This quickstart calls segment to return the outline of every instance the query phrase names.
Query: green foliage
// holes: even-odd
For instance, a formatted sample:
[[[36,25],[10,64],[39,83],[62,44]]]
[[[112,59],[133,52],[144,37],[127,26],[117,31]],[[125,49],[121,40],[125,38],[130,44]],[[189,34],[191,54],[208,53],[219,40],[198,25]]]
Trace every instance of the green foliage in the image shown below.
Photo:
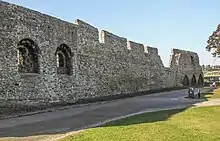
[[[207,43],[208,43],[207,48],[206,46],[207,51],[211,52],[212,50],[212,55],[215,57],[220,57],[220,23],[217,27],[216,32],[215,30],[211,36],[210,35],[208,40]]]

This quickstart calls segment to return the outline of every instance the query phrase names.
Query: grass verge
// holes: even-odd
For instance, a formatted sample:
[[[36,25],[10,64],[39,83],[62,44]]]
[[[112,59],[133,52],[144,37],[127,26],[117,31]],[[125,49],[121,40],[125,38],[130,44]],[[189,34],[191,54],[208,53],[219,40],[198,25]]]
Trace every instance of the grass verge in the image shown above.
[[[202,93],[203,98],[209,98],[207,99],[212,98],[220,98],[220,88],[218,88],[214,90],[213,91],[209,90],[206,92]]]
[[[127,118],[109,123],[102,127],[88,129],[76,134],[74,134],[63,139],[60,141],[149,141],[185,141],[220,141],[220,113],[220,106],[213,106],[211,107],[204,107],[184,109],[172,110],[163,111],[143,114]]]

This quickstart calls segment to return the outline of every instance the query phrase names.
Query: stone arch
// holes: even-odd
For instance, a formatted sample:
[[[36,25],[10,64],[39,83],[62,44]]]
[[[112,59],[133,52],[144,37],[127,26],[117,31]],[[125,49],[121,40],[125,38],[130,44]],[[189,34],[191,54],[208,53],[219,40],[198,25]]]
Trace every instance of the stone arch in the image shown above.
[[[56,54],[57,73],[60,74],[71,74],[72,72],[72,55],[71,50],[66,44],[62,44],[56,49],[55,56]]]
[[[18,49],[18,71],[24,73],[39,73],[39,52],[40,52],[38,47],[36,43],[32,40],[28,38],[26,38],[19,41],[17,49]]]
[[[183,86],[189,86],[189,80],[187,75],[185,75],[182,82]]]
[[[203,85],[204,81],[204,80],[201,74],[200,73],[198,80],[198,85],[201,86]]]
[[[196,79],[195,75],[193,75],[191,81],[191,86],[195,86],[196,84]]]

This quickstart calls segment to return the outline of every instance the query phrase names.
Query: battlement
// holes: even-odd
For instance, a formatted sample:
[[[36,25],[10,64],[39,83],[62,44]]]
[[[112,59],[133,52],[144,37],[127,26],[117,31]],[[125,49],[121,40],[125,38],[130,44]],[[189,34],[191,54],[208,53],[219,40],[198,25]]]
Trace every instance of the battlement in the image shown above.
[[[158,55],[158,49],[153,47],[149,47],[148,45],[147,50],[147,52],[150,54],[154,55]]]
[[[127,47],[127,39],[122,37],[120,37],[107,31],[103,30],[101,32],[101,37],[102,43],[106,44],[108,46],[109,44],[111,48],[112,47],[116,50],[125,50]]]
[[[134,41],[128,41],[127,44],[128,49],[131,49],[131,52],[136,54],[141,55],[145,53],[144,46],[143,44],[132,42]]]
[[[101,35],[99,35],[99,33],[98,28],[95,27],[90,24],[83,21],[79,19],[75,20],[75,25],[74,23],[70,23],[42,13],[20,6],[13,4],[7,2],[1,1],[1,6],[3,10],[3,12],[13,12],[12,9],[20,9],[24,10],[20,12],[22,12],[29,13],[34,19],[34,16],[40,17],[44,17],[44,19],[51,19],[51,21],[56,22],[61,22],[68,25],[68,24],[73,26],[67,28],[71,28],[75,27],[77,28],[78,36],[79,37],[83,39],[89,43],[94,42],[99,43],[99,36],[101,36],[101,43],[105,44],[106,46],[104,47],[112,47],[116,52],[117,50],[121,51],[129,49],[130,50],[136,54],[142,54],[147,53],[151,55],[158,55],[158,49],[153,47],[146,46],[146,48],[143,44],[139,43],[135,43],[134,41],[129,41],[127,38],[116,35],[105,30],[101,30]],[[178,49],[172,49],[172,54],[186,53],[191,54],[198,55],[195,53],[190,51],[186,51]],[[53,25],[48,25],[52,27],[53,29]],[[112,45],[110,46],[107,45]]]
[[[98,29],[91,25],[79,19],[78,18],[75,22],[75,25],[76,23],[79,27],[80,26],[84,28],[87,28],[94,31],[95,32],[99,31],[98,30]]]
[[[40,13],[40,12],[25,8],[21,6],[16,5],[1,1],[1,6],[3,10],[2,12],[8,13],[12,13],[16,11],[17,10],[19,10],[18,15],[19,19],[15,19],[15,20],[19,20],[21,18],[25,21],[37,23],[43,27],[45,26],[52,30],[48,31],[48,32],[52,32],[51,34],[58,32],[59,29],[68,31],[66,33],[62,32],[64,37],[66,37],[67,38],[63,40],[67,40],[72,38],[75,37],[75,40],[73,40],[75,45],[73,46],[77,46],[76,43],[80,49],[86,49],[92,46],[97,47],[101,46],[108,49],[114,50],[115,52],[119,51],[123,51],[127,52],[129,49],[131,53],[140,55],[147,54],[149,54],[144,56],[146,56],[151,55],[158,56],[158,49],[153,47],[145,46],[143,44],[128,40],[127,38],[116,35],[105,30],[101,30],[101,34],[99,36],[99,32],[97,28],[86,22],[79,19],[76,20],[75,23],[70,23],[45,14]],[[186,51],[178,49],[172,49],[171,55],[172,54],[174,54],[173,57],[174,56],[178,54],[192,54],[190,55],[195,57],[193,58],[198,58],[198,55],[195,53],[190,51]],[[73,35],[68,37],[63,34],[69,35]],[[42,21],[50,21],[48,22],[42,23]],[[20,31],[24,32],[24,28]],[[54,27],[59,27],[60,29],[56,28]],[[71,32],[73,33],[69,34],[67,34]],[[103,44],[104,45],[99,45],[99,44]],[[172,55],[171,56],[171,61],[172,59]],[[32,28],[34,27],[30,27],[28,28]],[[60,43],[63,41],[59,41]],[[101,41],[98,40],[101,39]]]
[[[113,49],[116,51],[126,51],[127,49],[131,51],[132,53],[141,55],[148,53],[146,54],[153,55],[158,55],[158,49],[153,47],[146,46],[146,47],[142,44],[141,43],[137,43],[133,41],[131,41],[124,37],[119,36],[115,34],[109,32],[105,30],[101,30],[101,35],[100,33],[101,39],[101,43],[105,44],[109,49]],[[78,26],[79,24],[79,31],[81,27],[82,28],[85,30],[82,30],[88,32],[83,35],[93,33],[94,36],[95,34],[95,41],[98,41],[99,36],[98,35],[98,29],[91,25],[90,24],[78,19],[76,23]],[[84,36],[85,40],[88,40],[88,36],[85,36]],[[89,36],[90,38],[91,36],[91,35]],[[93,37],[92,39],[94,39]]]

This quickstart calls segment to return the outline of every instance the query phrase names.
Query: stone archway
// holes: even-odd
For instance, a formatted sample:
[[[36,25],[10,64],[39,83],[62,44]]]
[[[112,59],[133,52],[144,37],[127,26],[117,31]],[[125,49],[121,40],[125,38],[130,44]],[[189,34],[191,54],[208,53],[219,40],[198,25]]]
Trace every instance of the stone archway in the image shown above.
[[[187,75],[185,75],[182,82],[183,86],[189,86],[189,80]]]
[[[198,85],[201,86],[203,85],[204,81],[204,80],[201,74],[200,73],[198,80]]]
[[[193,75],[191,81],[191,86],[195,86],[196,84],[196,79],[195,75]]]

